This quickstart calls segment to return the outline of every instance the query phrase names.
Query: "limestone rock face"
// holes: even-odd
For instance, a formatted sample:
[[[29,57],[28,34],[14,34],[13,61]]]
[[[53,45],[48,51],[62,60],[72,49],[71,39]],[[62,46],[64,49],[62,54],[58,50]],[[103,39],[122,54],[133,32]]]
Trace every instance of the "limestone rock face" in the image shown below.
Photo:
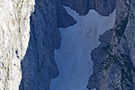
[[[24,56],[26,52],[26,50],[28,46],[30,26],[30,20],[29,18],[34,9],[34,0],[0,0],[0,90],[18,90],[22,75],[21,74],[21,67],[20,63]]]

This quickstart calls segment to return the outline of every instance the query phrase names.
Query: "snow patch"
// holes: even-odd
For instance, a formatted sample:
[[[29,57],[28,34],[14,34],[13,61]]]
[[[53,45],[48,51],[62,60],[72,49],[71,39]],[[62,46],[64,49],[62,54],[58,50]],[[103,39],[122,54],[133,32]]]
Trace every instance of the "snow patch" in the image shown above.
[[[57,78],[51,80],[50,90],[87,90],[86,86],[88,82],[87,82],[89,78],[93,71],[93,62],[92,62],[90,54],[93,49],[97,47],[100,44],[99,39],[100,35],[102,35],[105,31],[110,29],[114,27],[115,19],[115,11],[107,17],[102,16],[98,14],[95,10],[90,10],[88,14],[85,16],[81,16],[73,10],[67,7],[64,7],[66,10],[77,22],[75,25],[65,28],[59,28],[60,33],[61,31],[62,37],[61,45],[60,49],[55,50],[55,58],[60,74]]]

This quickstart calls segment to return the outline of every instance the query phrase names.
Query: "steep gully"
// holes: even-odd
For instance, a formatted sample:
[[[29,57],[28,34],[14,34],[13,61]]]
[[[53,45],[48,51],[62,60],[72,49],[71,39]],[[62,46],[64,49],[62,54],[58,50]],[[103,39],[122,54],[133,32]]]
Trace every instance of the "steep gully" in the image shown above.
[[[73,10],[67,7],[65,7],[65,8],[69,15],[70,15],[75,19],[77,23],[75,25],[65,28],[59,28],[59,32],[60,31],[62,35],[62,39],[60,48],[56,50],[54,55],[56,63],[58,67],[59,73],[60,73],[58,77],[52,80],[51,83],[50,89],[53,90],[87,90],[86,86],[90,75],[91,75],[93,69],[93,63],[90,55],[91,51],[99,45],[100,45],[99,38],[105,31],[110,29],[114,27],[115,19],[115,11],[114,9],[113,13],[106,17],[104,16],[99,15],[95,10],[90,10],[87,15],[83,16],[81,16]]]
[[[98,14],[96,11],[92,10],[85,16],[80,16],[74,11],[68,8],[66,8],[67,12],[71,15],[67,15],[66,11],[62,8],[60,9],[58,1],[41,0],[37,1],[36,0],[35,11],[32,15],[30,24],[31,28],[29,45],[25,56],[21,64],[22,64],[22,80],[20,86],[20,90],[49,90],[50,80],[55,77],[58,76],[56,79],[52,80],[51,85],[51,90],[56,90],[55,86],[57,82],[59,85],[57,87],[58,90],[63,90],[63,88],[68,90],[74,90],[78,89],[77,86],[80,86],[80,90],[86,90],[86,88],[87,82],[89,77],[92,72],[92,66],[93,66],[90,55],[91,51],[101,43],[98,40],[101,34],[113,27],[114,22],[115,18],[115,11],[109,16],[108,17],[104,17]],[[61,12],[61,9],[65,14],[62,20],[61,19],[58,14],[59,14],[57,11]],[[62,35],[61,47],[60,44],[60,40],[61,40],[59,30],[60,31]],[[86,73],[86,75],[84,79],[84,74],[82,78],[82,73]],[[63,25],[62,26],[62,22],[64,22],[66,21],[68,22]],[[57,28],[59,27],[66,27],[68,28],[59,28],[58,32]],[[74,53],[72,55],[72,49],[75,49]],[[72,19],[74,18],[75,19],[77,23],[75,25],[75,21]],[[74,70],[72,69],[71,71],[71,66],[73,66]],[[77,82],[81,82],[79,81],[83,81],[82,84]],[[55,52],[55,55],[53,51],[57,49]],[[66,66],[69,68],[62,68]],[[103,27],[101,26],[106,26],[107,24],[107,27]],[[58,66],[58,71],[57,68],[56,63]],[[60,81],[61,79],[61,83],[58,83]],[[60,73],[63,72],[63,75]],[[55,64],[55,60],[56,58],[56,62]],[[60,12],[61,17],[62,16]],[[62,57],[64,58],[59,58]],[[59,69],[59,74],[58,72]],[[72,71],[73,73],[70,72]],[[61,77],[64,76],[63,78]],[[79,80],[77,79],[80,78]],[[61,24],[60,23],[61,20]]]

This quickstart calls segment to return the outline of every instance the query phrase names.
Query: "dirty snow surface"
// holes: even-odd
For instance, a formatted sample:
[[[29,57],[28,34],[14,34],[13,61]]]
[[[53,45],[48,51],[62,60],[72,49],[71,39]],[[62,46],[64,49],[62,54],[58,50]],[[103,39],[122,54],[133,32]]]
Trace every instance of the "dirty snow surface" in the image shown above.
[[[115,17],[115,11],[107,17],[99,15],[95,10],[90,10],[88,14],[85,16],[81,16],[73,10],[67,7],[64,7],[67,11],[77,22],[75,25],[65,28],[59,28],[60,33],[61,31],[62,37],[61,46],[59,49],[55,50],[55,57],[56,63],[58,66],[59,71],[60,73],[58,77],[54,79],[51,80],[50,90],[87,90],[86,85],[87,87],[88,80],[91,74],[92,74],[93,66],[93,62],[92,62],[90,54],[92,50],[98,46],[100,44],[99,39],[100,35],[102,35],[105,31],[110,29],[114,27]]]

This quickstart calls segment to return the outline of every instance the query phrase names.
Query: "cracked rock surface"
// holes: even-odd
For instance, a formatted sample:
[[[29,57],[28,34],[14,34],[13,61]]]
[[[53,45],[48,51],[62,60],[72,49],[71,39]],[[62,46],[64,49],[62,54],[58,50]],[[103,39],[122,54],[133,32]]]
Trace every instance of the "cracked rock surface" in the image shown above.
[[[21,74],[21,67],[20,63],[24,56],[26,52],[26,50],[28,46],[29,37],[30,25],[29,26],[30,21],[29,18],[34,9],[34,0],[0,0],[0,90],[18,90],[22,75]]]

